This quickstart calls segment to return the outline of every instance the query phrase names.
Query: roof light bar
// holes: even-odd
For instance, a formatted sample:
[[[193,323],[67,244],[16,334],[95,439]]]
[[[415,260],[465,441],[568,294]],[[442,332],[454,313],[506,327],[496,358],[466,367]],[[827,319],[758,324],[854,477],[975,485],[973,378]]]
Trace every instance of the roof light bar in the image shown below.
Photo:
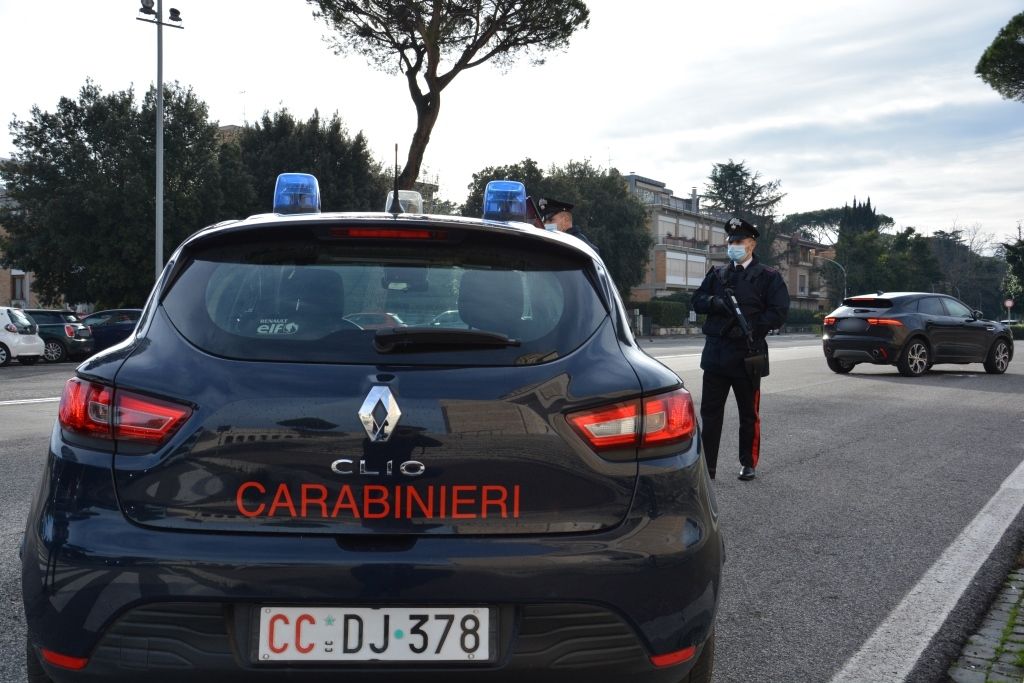
[[[321,201],[318,181],[314,175],[302,173],[283,173],[278,176],[275,187],[273,209],[274,214],[315,214],[321,212]]]
[[[520,182],[507,180],[492,180],[487,184],[484,195],[483,218],[488,220],[507,221],[527,221],[527,203],[526,190],[524,184]]]

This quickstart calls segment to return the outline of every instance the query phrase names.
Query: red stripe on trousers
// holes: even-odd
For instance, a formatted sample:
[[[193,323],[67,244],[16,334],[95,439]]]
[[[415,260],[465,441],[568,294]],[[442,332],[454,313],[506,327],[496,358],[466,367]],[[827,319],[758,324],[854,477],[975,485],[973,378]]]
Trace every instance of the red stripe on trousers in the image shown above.
[[[756,389],[754,397],[754,410],[755,416],[753,442],[752,443],[752,465],[756,468],[758,464],[759,457],[760,435],[760,419],[759,412],[760,390]]]

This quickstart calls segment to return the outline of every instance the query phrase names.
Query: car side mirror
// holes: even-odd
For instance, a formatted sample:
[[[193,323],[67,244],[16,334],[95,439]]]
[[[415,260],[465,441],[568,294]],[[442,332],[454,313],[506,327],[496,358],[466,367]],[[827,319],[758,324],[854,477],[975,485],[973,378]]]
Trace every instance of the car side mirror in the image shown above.
[[[978,319],[982,319],[984,317],[984,313],[982,311],[978,310],[972,310],[971,314],[973,319],[978,320]]]

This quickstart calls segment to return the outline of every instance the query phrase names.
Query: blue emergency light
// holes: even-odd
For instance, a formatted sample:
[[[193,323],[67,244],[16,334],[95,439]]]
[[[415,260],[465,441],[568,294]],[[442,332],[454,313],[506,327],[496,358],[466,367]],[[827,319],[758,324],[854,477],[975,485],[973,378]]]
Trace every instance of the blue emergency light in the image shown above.
[[[500,221],[526,221],[527,217],[526,203],[527,199],[526,190],[524,184],[520,182],[507,180],[492,180],[487,184],[484,194],[483,218]]]
[[[299,173],[282,173],[277,178],[274,195],[273,212],[279,214],[320,213],[321,209],[320,193],[317,178],[311,174]]]

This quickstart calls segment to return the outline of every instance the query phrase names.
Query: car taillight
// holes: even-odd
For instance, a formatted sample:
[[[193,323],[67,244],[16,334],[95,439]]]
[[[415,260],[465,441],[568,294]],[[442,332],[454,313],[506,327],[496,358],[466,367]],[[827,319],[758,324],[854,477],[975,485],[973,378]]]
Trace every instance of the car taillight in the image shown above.
[[[583,438],[596,450],[605,450],[611,448],[618,448],[636,445],[639,431],[639,400],[596,409],[584,411],[569,416],[569,421]]]
[[[823,318],[823,324],[826,326],[834,325],[836,322],[836,317],[830,316]]]
[[[72,378],[66,382],[59,406],[58,418],[61,425],[66,430],[83,435],[108,439],[112,438],[111,425],[112,390],[108,387],[76,378]]]
[[[115,395],[116,408],[114,419],[114,439],[125,440],[158,444],[167,439],[191,414],[191,409],[181,405],[118,390]]]
[[[696,430],[696,418],[692,399],[688,391],[681,389],[670,393],[648,398],[643,401],[644,421],[641,447],[663,445],[692,438]]]
[[[159,445],[172,435],[192,413],[189,407],[123,390],[114,391],[109,387],[74,377],[66,382],[59,409],[59,421],[62,427],[68,431],[96,438],[121,440]]]
[[[5,330],[12,333],[17,333],[17,328],[12,324],[9,323],[4,326]]]
[[[641,448],[668,445],[692,438],[696,431],[696,417],[691,396],[685,389],[647,398],[579,412],[568,416],[569,422],[591,447],[598,451],[616,448],[633,447]]]
[[[874,326],[901,326],[904,324],[900,321],[895,319],[877,318],[868,318],[867,321],[869,325]]]
[[[71,325],[65,325],[64,328],[65,333],[68,338],[73,338],[75,335],[75,327]]]

